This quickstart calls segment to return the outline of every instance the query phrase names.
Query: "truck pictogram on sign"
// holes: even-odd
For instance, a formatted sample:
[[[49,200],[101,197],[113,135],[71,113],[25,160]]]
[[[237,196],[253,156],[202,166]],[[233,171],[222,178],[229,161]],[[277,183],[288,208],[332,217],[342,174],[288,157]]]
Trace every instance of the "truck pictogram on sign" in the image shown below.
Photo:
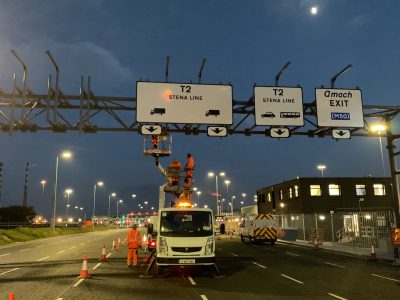
[[[154,108],[151,112],[150,111],[151,115],[157,114],[161,115],[165,114],[166,111],[165,108]]]

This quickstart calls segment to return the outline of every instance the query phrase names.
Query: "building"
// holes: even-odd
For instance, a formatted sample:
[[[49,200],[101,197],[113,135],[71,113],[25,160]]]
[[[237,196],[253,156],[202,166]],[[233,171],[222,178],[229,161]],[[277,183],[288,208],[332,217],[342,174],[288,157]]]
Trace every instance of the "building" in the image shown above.
[[[299,177],[294,179],[273,185],[257,190],[258,210],[261,213],[290,214],[303,214],[324,213],[339,212],[370,211],[384,211],[393,210],[394,205],[390,178],[366,177],[325,177],[301,178]]]

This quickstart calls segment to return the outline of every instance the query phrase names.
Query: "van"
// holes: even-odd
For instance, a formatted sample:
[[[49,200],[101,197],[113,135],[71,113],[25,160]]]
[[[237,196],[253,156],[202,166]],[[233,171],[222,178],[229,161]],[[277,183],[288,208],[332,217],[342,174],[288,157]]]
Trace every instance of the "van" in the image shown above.
[[[276,222],[272,214],[247,214],[243,219],[241,226],[241,230],[240,235],[242,243],[247,239],[252,243],[259,242],[270,242],[273,246],[277,239]]]

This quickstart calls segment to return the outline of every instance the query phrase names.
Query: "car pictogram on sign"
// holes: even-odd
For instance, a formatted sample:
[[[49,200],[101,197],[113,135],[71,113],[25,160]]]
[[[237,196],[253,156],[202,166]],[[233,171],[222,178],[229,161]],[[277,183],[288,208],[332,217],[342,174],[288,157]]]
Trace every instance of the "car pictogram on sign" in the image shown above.
[[[267,112],[263,114],[262,113],[261,118],[275,118],[275,114],[272,112]]]

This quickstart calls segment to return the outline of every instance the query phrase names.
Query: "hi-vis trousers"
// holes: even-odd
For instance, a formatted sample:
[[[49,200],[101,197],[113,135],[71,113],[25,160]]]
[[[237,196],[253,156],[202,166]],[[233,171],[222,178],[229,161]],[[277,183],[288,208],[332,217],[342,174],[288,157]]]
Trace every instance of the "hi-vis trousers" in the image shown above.
[[[128,248],[128,253],[127,264],[130,265],[133,261],[133,265],[137,265],[138,261],[138,249],[136,248]]]

